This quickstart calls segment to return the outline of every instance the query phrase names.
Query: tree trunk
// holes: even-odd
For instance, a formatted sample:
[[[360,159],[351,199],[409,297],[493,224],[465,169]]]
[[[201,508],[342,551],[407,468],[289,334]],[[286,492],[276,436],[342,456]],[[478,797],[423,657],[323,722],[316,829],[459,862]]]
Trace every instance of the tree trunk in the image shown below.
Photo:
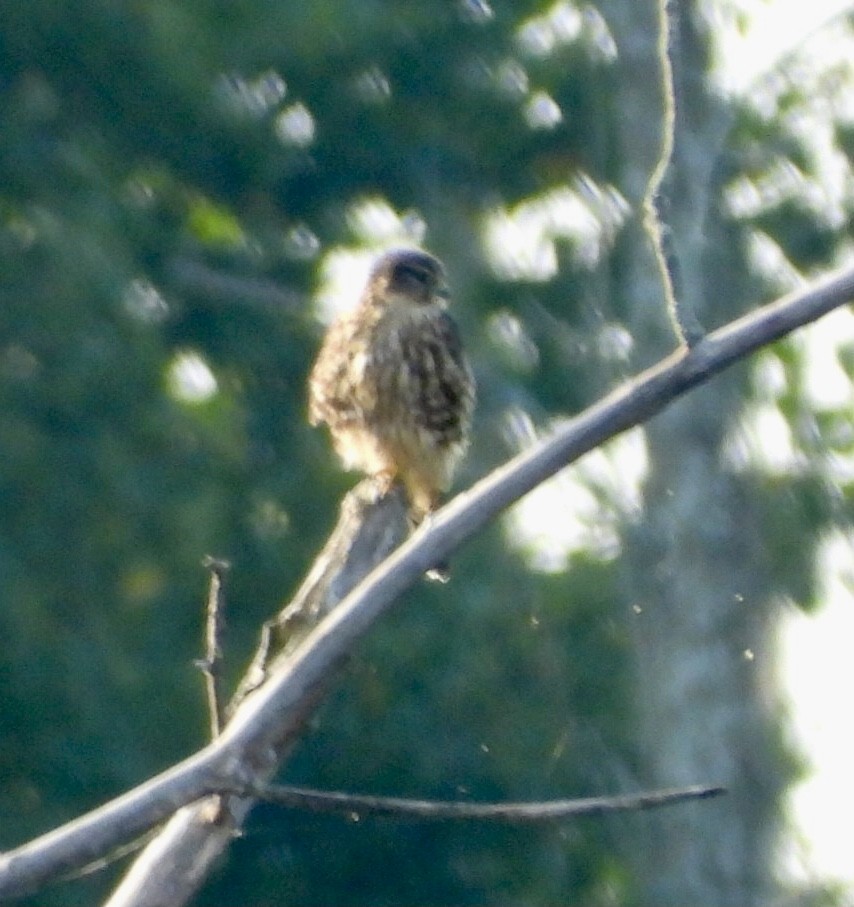
[[[745,400],[747,370],[738,366],[646,425],[650,472],[644,490],[643,520],[625,530],[625,601],[633,629],[636,682],[635,714],[640,786],[704,782],[721,783],[730,794],[713,804],[696,804],[641,818],[627,828],[626,853],[639,883],[639,903],[654,905],[747,905],[767,903],[773,887],[770,859],[777,829],[776,801],[785,780],[776,733],[775,699],[770,682],[772,585],[763,561],[762,529],[752,518],[750,479],[733,474],[722,461],[722,451]],[[677,297],[694,317],[711,328],[755,305],[745,266],[715,204],[720,192],[719,148],[727,126],[727,114],[706,88],[707,46],[692,2],[670,3],[676,107],[674,161],[665,183],[662,207]],[[605,12],[619,49],[618,132],[622,159],[636,169],[621,175],[619,184],[637,210],[661,144],[661,89],[649,75],[658,71],[656,4],[648,0],[642,4],[608,3]],[[638,228],[628,242],[617,291],[641,366],[677,340],[664,318],[662,296],[647,237]]]

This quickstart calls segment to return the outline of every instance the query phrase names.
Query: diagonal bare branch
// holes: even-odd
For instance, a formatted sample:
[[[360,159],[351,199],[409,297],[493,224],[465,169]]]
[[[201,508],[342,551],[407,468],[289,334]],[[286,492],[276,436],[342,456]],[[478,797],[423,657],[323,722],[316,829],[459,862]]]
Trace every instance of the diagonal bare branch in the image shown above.
[[[435,563],[445,560],[464,542],[519,498],[598,445],[655,415],[679,397],[754,352],[854,298],[854,268],[831,275],[805,291],[789,295],[706,336],[696,346],[678,351],[563,425],[552,434],[503,465],[437,512],[428,526],[423,526],[362,583],[321,623],[278,674],[252,696],[224,732],[223,746],[227,749],[274,742],[289,735],[290,716],[336,663],[403,591]]]
[[[606,440],[648,419],[685,393],[749,355],[854,298],[854,267],[831,274],[809,287],[762,308],[706,336],[692,348],[680,350],[557,429],[551,436],[508,462],[448,504],[364,580],[295,649],[273,665],[265,682],[242,702],[219,738],[195,755],[104,806],[0,857],[0,897],[19,896],[74,868],[89,863],[158,824],[177,810],[214,792],[265,782],[292,745],[307,715],[352,647],[393,602],[431,566],[442,560],[524,494]],[[186,868],[197,885],[232,837],[253,801],[244,798],[237,803],[232,826],[205,820],[203,803],[179,814],[196,813],[196,860]],[[160,841],[160,856],[175,856],[167,841]],[[193,891],[184,889],[173,904]],[[176,833],[172,846],[183,839]],[[144,901],[115,900],[127,904]]]

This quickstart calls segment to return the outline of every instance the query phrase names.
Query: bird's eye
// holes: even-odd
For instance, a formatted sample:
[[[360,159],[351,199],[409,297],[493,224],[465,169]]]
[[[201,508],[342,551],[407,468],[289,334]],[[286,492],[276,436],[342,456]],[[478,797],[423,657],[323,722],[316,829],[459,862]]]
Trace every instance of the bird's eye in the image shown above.
[[[402,284],[413,285],[424,287],[428,285],[429,279],[429,275],[425,271],[406,265],[399,265],[395,270],[395,279]]]

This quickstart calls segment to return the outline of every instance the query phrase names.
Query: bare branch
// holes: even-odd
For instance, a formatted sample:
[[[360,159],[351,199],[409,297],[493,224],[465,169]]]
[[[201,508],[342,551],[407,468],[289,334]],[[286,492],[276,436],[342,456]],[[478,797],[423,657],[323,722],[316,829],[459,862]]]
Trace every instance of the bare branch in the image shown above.
[[[250,666],[240,683],[228,710],[230,715],[245,697],[265,681],[274,658],[288,655],[327,614],[408,536],[407,504],[398,488],[383,497],[378,497],[376,485],[368,479],[356,486],[342,501],[338,523],[290,603],[263,625],[260,643]]]
[[[603,442],[658,413],[677,398],[757,350],[854,298],[854,268],[830,275],[809,288],[752,313],[711,334],[689,349],[682,349],[576,417],[454,499],[357,586],[307,637],[271,665],[266,681],[245,698],[217,740],[187,760],[93,812],[0,857],[0,898],[24,894],[50,879],[104,856],[123,842],[130,841],[183,806],[215,792],[264,783],[298,736],[301,726],[352,647],[393,602],[427,570],[439,563],[504,509],[540,483]],[[206,858],[193,864],[195,885],[226,846],[252,803],[244,799],[233,812],[233,824],[204,823],[204,803],[179,814],[196,813],[197,848]],[[165,840],[161,839],[161,855],[172,856]]]
[[[350,794],[279,785],[259,785],[246,792],[261,800],[285,807],[321,813],[332,813],[350,816],[357,813],[361,820],[365,815],[424,820],[485,820],[510,824],[541,824],[579,816],[588,816],[623,811],[650,809],[670,805],[690,799],[706,799],[726,793],[725,789],[718,786],[700,786],[644,792],[632,795],[554,800],[538,802],[487,803],[423,800]]]
[[[260,645],[228,709],[233,715],[245,698],[282,667],[321,619],[399,545],[408,533],[407,502],[398,488],[379,498],[376,483],[366,479],[344,497],[337,525],[292,601],[274,618],[264,623]],[[225,779],[220,789],[233,792],[229,797],[213,796],[181,810],[145,849],[113,894],[107,907],[154,907],[186,903],[207,875],[213,863],[238,832],[256,800],[245,783],[231,784]],[[240,753],[240,773],[249,775],[250,784],[265,784],[287,756],[290,740],[275,742],[265,741]],[[345,662],[344,655],[297,710],[294,717],[298,726],[310,715]]]
[[[219,778],[217,766],[217,751],[209,747],[161,774],[104,805],[16,849],[0,855],[0,898],[22,897],[54,879],[110,855],[121,845],[133,841],[186,805],[217,789]]]
[[[312,633],[280,671],[250,697],[223,733],[223,747],[237,749],[264,741],[271,745],[292,735],[290,717],[334,665],[400,595],[434,564],[442,561],[504,509],[570,463],[607,440],[658,413],[678,397],[727,368],[735,362],[852,299],[854,295],[854,268],[827,277],[813,287],[752,313],[707,336],[694,347],[682,349],[611,394],[499,468],[441,509],[361,584]]]

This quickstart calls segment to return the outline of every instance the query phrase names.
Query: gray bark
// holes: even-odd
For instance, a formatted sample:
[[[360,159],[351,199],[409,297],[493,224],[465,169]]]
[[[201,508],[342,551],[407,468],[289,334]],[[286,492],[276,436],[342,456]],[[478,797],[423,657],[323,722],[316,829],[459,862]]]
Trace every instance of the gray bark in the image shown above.
[[[713,804],[644,817],[627,827],[626,854],[638,879],[641,903],[653,905],[747,905],[767,903],[774,888],[770,858],[777,831],[776,801],[786,781],[776,737],[776,701],[768,676],[774,609],[769,590],[773,588],[763,557],[762,530],[751,517],[751,488],[722,465],[721,450],[745,398],[747,377],[741,367],[714,381],[645,425],[651,471],[645,489],[642,521],[625,532],[625,595],[634,633],[636,734],[639,751],[639,784],[676,783],[699,777],[726,786],[731,795]],[[701,324],[720,323],[741,313],[753,295],[735,246],[716,208],[719,156],[728,116],[706,89],[705,37],[697,26],[696,3],[671,3],[676,115],[675,155],[663,190],[666,233],[679,301]],[[657,71],[654,2],[609,4],[609,22],[620,49],[620,156],[633,168],[624,174],[622,186],[636,204],[660,145],[660,91],[649,73]],[[620,289],[640,358],[656,356],[675,339],[655,301],[656,275],[644,236],[638,229],[631,244]]]

